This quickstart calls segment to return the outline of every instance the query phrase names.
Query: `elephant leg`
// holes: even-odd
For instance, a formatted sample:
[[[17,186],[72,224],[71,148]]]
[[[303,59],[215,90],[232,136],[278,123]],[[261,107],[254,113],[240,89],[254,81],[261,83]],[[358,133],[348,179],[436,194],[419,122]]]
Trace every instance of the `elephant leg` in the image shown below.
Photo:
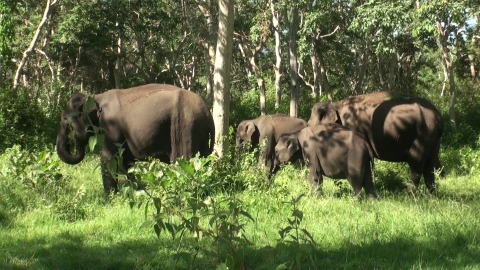
[[[108,197],[111,193],[115,193],[118,191],[118,187],[117,182],[116,180],[108,169],[108,160],[102,160],[101,163],[101,168],[102,178],[105,196]]]
[[[363,187],[369,199],[370,198],[374,199],[378,198],[378,194],[377,194],[375,186],[373,180],[373,175],[372,168],[370,165],[370,163],[368,163],[365,170],[364,175]]]
[[[436,192],[435,177],[434,171],[435,169],[435,161],[434,159],[430,159],[425,167],[423,174],[425,183],[429,192],[431,193],[435,193]]]
[[[415,192],[418,188],[420,181],[420,180],[422,173],[418,171],[418,170],[414,168],[416,167],[409,164],[410,166],[410,182],[407,187],[408,192],[412,192],[411,193]]]
[[[309,173],[309,182],[311,189],[312,194],[316,195],[321,193],[322,191],[323,180],[323,176],[321,175],[317,169],[311,167]]]
[[[361,199],[360,198],[362,187],[363,182],[361,177],[348,175],[348,181],[350,184],[353,190],[353,194],[357,199]]]

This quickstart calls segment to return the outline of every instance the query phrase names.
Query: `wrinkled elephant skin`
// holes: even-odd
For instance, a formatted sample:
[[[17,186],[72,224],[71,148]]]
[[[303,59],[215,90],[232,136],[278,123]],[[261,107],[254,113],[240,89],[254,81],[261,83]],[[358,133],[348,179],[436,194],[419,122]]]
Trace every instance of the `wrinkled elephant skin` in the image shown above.
[[[107,164],[118,152],[118,144],[124,148],[123,157],[123,168],[118,169],[125,173],[132,162],[150,157],[158,158],[164,162],[172,162],[179,157],[189,158],[198,153],[202,156],[206,156],[212,153],[214,138],[214,123],[211,113],[202,98],[196,94],[171,85],[157,84],[150,84],[126,89],[114,89],[94,96],[95,106],[91,111],[86,112],[85,103],[87,95],[78,93],[73,95],[64,110],[61,117],[61,127],[57,137],[57,152],[61,160],[69,164],[77,164],[84,159],[86,145],[94,127],[98,128],[105,138],[101,154],[102,160],[102,174],[104,190],[107,195],[113,191],[117,191],[117,182],[107,169]],[[71,132],[75,132],[76,141],[72,143],[69,138]],[[74,144],[76,149],[72,149]]]

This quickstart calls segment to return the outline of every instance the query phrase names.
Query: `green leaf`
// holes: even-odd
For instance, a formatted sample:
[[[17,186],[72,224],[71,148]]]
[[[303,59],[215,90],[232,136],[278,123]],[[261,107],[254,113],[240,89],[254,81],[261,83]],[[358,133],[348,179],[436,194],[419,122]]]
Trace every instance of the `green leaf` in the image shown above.
[[[293,202],[291,203],[296,204],[306,195],[302,193],[303,194],[301,194],[296,198],[291,201]]]
[[[296,209],[292,212],[292,216],[293,216],[300,220],[300,221],[303,220],[303,212],[297,209]]]
[[[195,168],[194,167],[190,162],[183,160],[185,159],[180,159],[176,161],[178,162],[178,163],[183,172],[187,173],[188,175],[193,176],[195,172]]]
[[[150,228],[152,226],[156,225],[154,221],[152,220],[147,220],[145,221],[144,221],[140,227],[140,229]]]
[[[243,210],[242,210],[238,213],[250,219],[251,221],[255,222],[255,221],[251,215],[247,212]]]
[[[95,109],[96,105],[95,101],[94,96],[87,96],[87,97],[84,104],[84,112],[88,112],[87,113]]]
[[[279,265],[274,269],[279,270],[287,270],[288,268],[287,263],[284,263]]]
[[[315,242],[311,234],[305,229],[301,229],[301,230],[307,237],[312,243],[316,243]]]
[[[90,151],[94,151],[95,147],[97,143],[97,138],[96,136],[93,136],[89,137],[89,143],[88,143]]]
[[[161,229],[161,227],[157,224],[155,224],[154,227],[155,232],[158,238],[160,237]]]
[[[229,270],[228,266],[224,263],[222,263],[216,266],[216,270]]]

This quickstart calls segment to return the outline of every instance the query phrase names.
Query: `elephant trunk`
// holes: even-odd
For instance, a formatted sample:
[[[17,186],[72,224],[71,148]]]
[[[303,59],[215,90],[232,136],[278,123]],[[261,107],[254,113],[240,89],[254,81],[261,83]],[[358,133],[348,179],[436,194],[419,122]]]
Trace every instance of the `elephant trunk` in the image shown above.
[[[71,151],[72,146],[68,139],[68,132],[69,128],[65,125],[62,125],[56,141],[57,154],[62,161],[68,164],[75,165],[82,161],[85,155],[86,136],[77,135],[75,146],[75,151],[73,155]]]

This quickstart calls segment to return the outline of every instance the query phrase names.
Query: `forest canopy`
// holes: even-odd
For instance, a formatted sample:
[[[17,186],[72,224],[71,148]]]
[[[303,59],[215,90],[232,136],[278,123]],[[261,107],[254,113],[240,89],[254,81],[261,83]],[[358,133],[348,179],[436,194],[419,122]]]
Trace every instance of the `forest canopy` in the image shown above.
[[[307,118],[312,104],[319,100],[330,101],[354,95],[384,90],[430,98],[441,110],[449,127],[466,125],[472,134],[477,130],[475,118],[471,109],[478,98],[480,70],[480,27],[478,23],[480,4],[476,1],[346,1],[307,1],[273,0],[265,1],[239,0],[234,4],[233,50],[231,72],[231,90],[230,125],[235,125],[243,119],[279,112]],[[53,144],[60,111],[72,93],[79,91],[92,94],[100,93],[113,88],[124,88],[149,83],[169,83],[200,94],[211,104],[213,87],[212,83],[218,23],[218,5],[216,1],[131,0],[99,1],[56,0],[35,1],[31,0],[12,1],[8,0],[0,2],[0,77],[2,112],[0,116],[0,128],[4,130],[2,148],[18,143],[33,146],[38,142]]]

